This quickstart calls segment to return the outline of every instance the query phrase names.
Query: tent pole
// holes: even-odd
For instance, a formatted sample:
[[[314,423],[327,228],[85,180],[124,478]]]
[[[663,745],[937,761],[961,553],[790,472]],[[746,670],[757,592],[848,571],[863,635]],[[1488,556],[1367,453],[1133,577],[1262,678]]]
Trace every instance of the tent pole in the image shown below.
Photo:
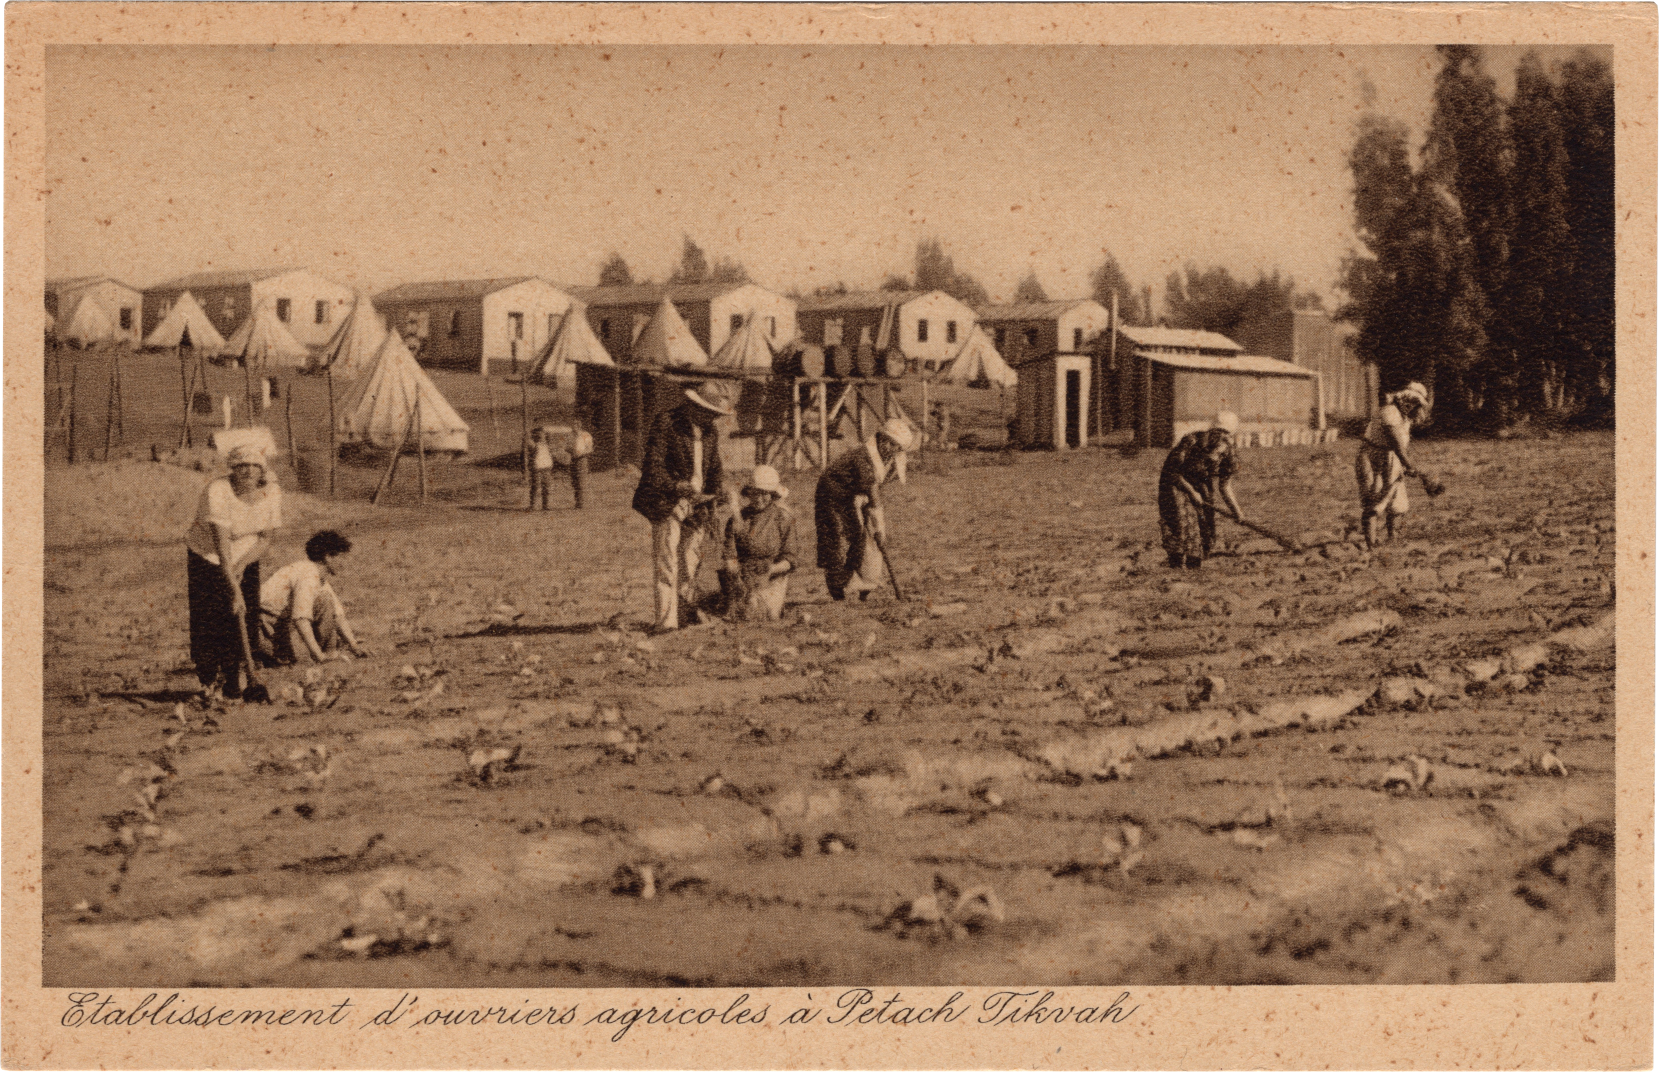
[[[336,480],[337,458],[335,401],[332,364],[326,371],[326,375],[329,410],[329,495],[332,500],[336,495]]]
[[[187,376],[186,364],[181,348],[175,347],[175,356],[179,359],[180,368],[181,390],[183,398],[183,409],[182,426],[179,444],[180,449],[192,445],[190,431],[190,419],[191,391],[193,384]]]
[[[792,385],[793,448],[792,457],[792,470],[799,471],[802,467],[802,442],[800,388],[800,378],[794,378]]]
[[[102,459],[106,463],[109,459],[113,429],[113,422],[116,388],[115,368],[112,364],[110,371],[107,388],[106,407],[106,423]]]
[[[531,504],[533,508],[534,487],[531,475],[531,460],[529,450],[529,422],[528,375],[520,376],[521,390],[521,467],[524,480],[532,500]]]
[[[621,401],[622,397],[621,386],[621,369],[616,367],[613,371],[613,470],[620,470],[622,465],[622,455],[621,436],[622,432],[621,415]]]
[[[827,389],[825,381],[820,380],[816,385],[817,403],[820,426],[820,447],[819,466],[821,470],[828,468],[827,448],[828,436]]]
[[[295,381],[290,381],[285,395],[284,416],[290,463],[297,469],[297,460],[294,434],[292,423],[292,398]]]
[[[918,450],[918,463],[925,463],[928,437],[928,429],[931,412],[929,404],[929,381],[924,378],[921,383],[922,397],[920,419],[920,425],[921,435]],[[918,469],[924,469],[926,464],[919,464]]]
[[[251,361],[248,354],[244,353],[242,360],[244,372],[245,402],[247,409],[248,424],[250,428],[254,425],[254,409],[251,385]]]
[[[424,447],[424,426],[421,419],[421,404],[420,397],[417,393],[412,422],[414,426],[412,434],[416,435],[419,466],[420,502],[423,508],[427,503],[428,481],[426,458]]]
[[[500,434],[493,388],[493,381],[486,372],[485,378],[489,413],[492,435],[492,443],[498,443]]]
[[[117,431],[118,443],[124,448],[125,444],[123,377],[120,352],[116,351],[113,369],[115,389],[114,399],[115,407],[115,419]]]

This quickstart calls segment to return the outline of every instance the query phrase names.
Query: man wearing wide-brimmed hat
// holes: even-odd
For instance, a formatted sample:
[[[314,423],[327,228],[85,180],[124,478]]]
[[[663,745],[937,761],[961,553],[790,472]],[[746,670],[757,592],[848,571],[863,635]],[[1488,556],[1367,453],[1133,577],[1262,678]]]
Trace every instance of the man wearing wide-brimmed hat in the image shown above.
[[[732,411],[730,387],[725,381],[711,379],[685,391],[685,401],[655,417],[648,435],[640,480],[631,505],[651,523],[655,604],[654,633],[677,629],[695,605],[693,588],[701,558],[701,543],[713,516],[713,504],[721,491],[723,477],[716,420]]]
[[[848,592],[857,592],[863,598],[881,583],[885,566],[880,552],[868,538],[872,531],[885,542],[886,523],[879,487],[901,473],[905,453],[914,444],[914,433],[903,419],[891,418],[859,448],[848,451],[826,468],[818,482],[815,495],[815,524],[818,548],[817,565],[825,571],[825,582],[832,599],[842,600]]]
[[[1429,412],[1429,394],[1424,384],[1413,382],[1386,396],[1383,405],[1367,425],[1355,464],[1355,472],[1361,499],[1361,527],[1368,547],[1373,548],[1380,542],[1379,517],[1385,521],[1387,539],[1393,539],[1402,518],[1411,509],[1405,479],[1418,474],[1409,453],[1412,426],[1422,422]]]
[[[789,493],[774,466],[758,464],[741,491],[745,503],[733,513],[726,526],[722,580],[728,616],[736,620],[774,621],[780,618],[798,555],[794,515],[784,503]]]

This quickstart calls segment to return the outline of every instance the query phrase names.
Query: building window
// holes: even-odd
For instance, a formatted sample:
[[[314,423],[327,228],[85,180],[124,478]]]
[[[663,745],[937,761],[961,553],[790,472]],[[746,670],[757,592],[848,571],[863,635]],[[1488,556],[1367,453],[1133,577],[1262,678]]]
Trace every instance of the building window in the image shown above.
[[[928,320],[924,319],[919,319],[917,323],[917,342],[924,343],[928,341]]]
[[[608,342],[610,338],[610,321],[607,319],[600,319],[600,335],[603,340]]]
[[[1004,350],[1006,343],[1006,328],[999,327],[995,329],[994,341],[995,347],[999,352]]]
[[[839,319],[826,319],[823,328],[823,345],[840,345],[843,338],[843,321]]]
[[[508,317],[511,337],[516,340],[524,338],[524,316],[522,312],[508,312]]]
[[[276,311],[278,319],[285,323],[289,322],[291,311],[291,303],[289,298],[279,298],[276,302]],[[227,316],[230,312],[232,307],[231,299],[227,298]]]
[[[314,304],[314,323],[319,324],[325,324],[329,322],[330,306],[328,300],[317,300]]]
[[[461,314],[459,310],[453,310],[450,315],[448,333],[449,338],[459,338],[461,333]]]
[[[1083,344],[1083,329],[1079,328],[1074,328],[1073,333],[1073,351],[1081,351]]]
[[[947,321],[946,328],[946,339],[947,343],[955,343],[957,340],[957,321]]]
[[[777,337],[777,317],[769,317],[768,320],[769,335],[772,339]]]
[[[1037,347],[1039,331],[1034,328],[1030,328],[1025,331],[1025,341],[1027,346],[1033,348]]]
[[[133,311],[131,307],[122,307],[119,311],[119,325],[122,331],[130,330],[132,326],[133,316]]]
[[[741,328],[743,319],[741,315],[734,314],[730,318],[730,332],[735,333]]]

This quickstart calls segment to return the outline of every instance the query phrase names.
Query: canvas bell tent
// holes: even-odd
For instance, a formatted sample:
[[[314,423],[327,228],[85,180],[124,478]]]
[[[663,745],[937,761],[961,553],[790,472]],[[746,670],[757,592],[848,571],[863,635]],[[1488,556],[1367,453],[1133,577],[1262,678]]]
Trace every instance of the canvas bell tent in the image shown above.
[[[315,371],[329,370],[336,379],[352,380],[367,372],[372,365],[388,333],[368,298],[360,294],[350,312],[346,315],[333,335],[311,361],[311,369]]]
[[[337,430],[341,441],[394,451],[402,441],[405,449],[413,449],[418,445],[429,451],[464,452],[468,446],[468,427],[412,355],[398,333],[388,331],[368,371],[356,380],[341,409]],[[411,433],[418,407],[419,443]]]
[[[178,346],[192,346],[198,353],[217,354],[222,351],[225,341],[190,292],[185,290],[144,341],[145,348],[170,348]]]
[[[941,368],[937,380],[962,385],[985,383],[1001,387],[1015,387],[1019,376],[1002,358],[983,327],[976,325],[971,331],[960,352]]]
[[[105,342],[114,341],[122,337],[117,331],[114,321],[93,296],[85,295],[77,302],[64,327],[56,332],[59,339],[79,348],[86,348]]]
[[[679,367],[704,366],[710,362],[707,355],[671,302],[665,297],[659,305],[654,316],[641,332],[633,347],[632,356],[635,364],[662,367]]]
[[[742,324],[713,355],[710,364],[715,367],[752,374],[768,374],[772,371],[776,355],[759,320],[752,310],[745,317]]]
[[[615,368],[615,363],[592,330],[582,309],[574,307],[564,317],[553,335],[537,357],[529,375],[531,382],[544,384],[562,392],[574,392],[578,365]]]
[[[266,303],[259,306],[226,342],[221,355],[238,360],[249,368],[288,367],[303,367],[309,360],[310,350],[298,342],[277,317],[273,304]]]

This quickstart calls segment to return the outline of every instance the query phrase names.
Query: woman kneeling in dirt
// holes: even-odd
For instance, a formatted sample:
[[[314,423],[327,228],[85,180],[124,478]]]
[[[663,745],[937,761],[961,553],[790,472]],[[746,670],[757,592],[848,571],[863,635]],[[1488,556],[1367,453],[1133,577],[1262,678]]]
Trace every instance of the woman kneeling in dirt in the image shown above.
[[[817,541],[817,563],[825,572],[826,585],[833,600],[843,600],[849,591],[858,593],[861,600],[880,584],[884,563],[878,547],[873,547],[868,537],[873,531],[878,540],[885,540],[885,516],[877,489],[898,472],[901,456],[913,443],[913,434],[904,421],[894,417],[860,447],[848,451],[827,467],[816,486],[814,510]]]
[[[202,492],[195,521],[187,534],[187,584],[191,657],[201,684],[211,695],[216,688],[229,698],[241,698],[243,687],[241,679],[245,650],[236,630],[246,629],[250,649],[257,639],[247,607],[260,605],[260,556],[281,524],[281,490],[266,478],[266,457],[257,447],[242,446],[228,452],[229,476],[212,479]]]
[[[1375,548],[1379,541],[1378,523],[1379,515],[1385,518],[1387,540],[1393,540],[1403,516],[1410,508],[1405,480],[1418,472],[1408,456],[1412,425],[1422,423],[1428,412],[1428,393],[1422,384],[1414,382],[1385,397],[1383,406],[1367,425],[1355,463],[1355,472],[1361,499],[1361,525],[1368,548]]]
[[[1244,517],[1232,488],[1237,466],[1233,439],[1239,425],[1235,414],[1224,411],[1217,414],[1209,430],[1186,434],[1171,450],[1161,470],[1158,491],[1158,507],[1162,542],[1171,568],[1199,569],[1212,550],[1215,534],[1216,503],[1223,500],[1234,516]]]
[[[305,545],[306,558],[279,569],[260,589],[260,625],[261,653],[269,665],[292,665],[303,651],[315,662],[334,660],[346,661],[371,654],[356,639],[330,579],[339,574],[345,556],[352,550],[351,541],[337,532],[326,530],[314,534]]]
[[[797,555],[794,514],[781,501],[789,495],[774,467],[759,465],[741,491],[745,504],[728,520],[724,545],[724,566],[720,577],[728,616],[734,620],[774,621],[780,618]]]

